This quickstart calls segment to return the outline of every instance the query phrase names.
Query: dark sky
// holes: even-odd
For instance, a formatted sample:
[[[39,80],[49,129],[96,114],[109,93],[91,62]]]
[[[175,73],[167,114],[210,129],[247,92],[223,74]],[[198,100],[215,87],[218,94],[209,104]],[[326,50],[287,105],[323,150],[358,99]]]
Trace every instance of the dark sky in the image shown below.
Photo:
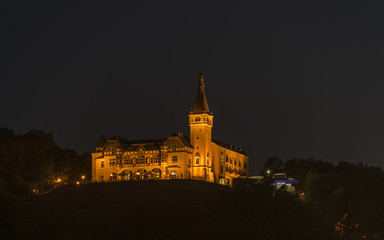
[[[0,106],[0,126],[14,129],[18,133],[23,133],[29,129],[41,129],[53,133],[59,146],[83,152],[93,150],[103,132],[108,138],[117,135],[131,139],[164,138],[177,131],[189,134],[187,115],[193,104],[197,89],[199,72],[206,74],[206,92],[209,105],[215,116],[213,134],[215,138],[242,147],[251,157],[251,174],[255,174],[267,157],[276,156],[285,159],[293,157],[313,157],[332,162],[343,161],[360,162],[384,167],[384,47],[384,5],[383,1],[230,1],[76,1],[4,1],[0,2],[0,77],[1,81]]]

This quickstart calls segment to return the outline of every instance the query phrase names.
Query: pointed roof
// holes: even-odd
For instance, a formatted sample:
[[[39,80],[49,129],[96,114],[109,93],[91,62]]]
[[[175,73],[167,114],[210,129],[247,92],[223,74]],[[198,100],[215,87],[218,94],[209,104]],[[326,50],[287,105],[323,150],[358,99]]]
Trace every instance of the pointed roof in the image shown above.
[[[107,142],[105,137],[103,133],[99,141],[99,142],[96,147],[97,148],[103,148],[104,146]]]
[[[181,132],[176,132],[169,137],[178,137],[179,139],[183,144],[185,146],[193,148],[193,147],[190,143],[190,141],[188,137],[186,136]]]
[[[193,108],[192,109],[192,113],[201,113],[205,112],[210,113],[204,90],[205,88],[204,82],[204,78],[203,74],[200,74],[200,80],[199,82],[198,91]]]

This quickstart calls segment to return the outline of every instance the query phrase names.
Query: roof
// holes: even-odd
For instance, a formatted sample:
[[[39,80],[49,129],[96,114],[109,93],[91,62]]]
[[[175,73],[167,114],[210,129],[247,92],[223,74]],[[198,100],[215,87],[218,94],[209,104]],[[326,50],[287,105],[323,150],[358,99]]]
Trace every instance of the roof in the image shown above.
[[[106,143],[107,142],[105,137],[103,133],[99,141],[99,142],[96,147],[97,148],[103,148]]]
[[[198,92],[196,97],[195,102],[192,109],[192,113],[203,113],[205,112],[210,113],[204,90],[205,88],[204,81],[204,77],[201,73],[200,75],[200,79],[198,88]]]
[[[132,140],[128,140],[124,138],[116,136],[115,136],[110,139],[111,140],[116,140],[121,144],[125,151],[136,151],[141,147],[139,146],[143,146],[145,150],[156,150],[160,148],[162,144],[164,144],[167,139],[150,139]],[[170,136],[176,137],[174,136],[178,137],[183,144],[188,147],[193,148],[190,142],[189,138],[182,133],[181,132],[179,133],[175,133]]]
[[[212,139],[212,142],[215,143],[220,146],[230,150],[233,151],[240,153],[244,155],[248,156],[242,149],[230,144],[225,143],[216,139]]]
[[[124,149],[127,151],[138,151],[139,149],[139,148],[143,147],[145,151],[156,150],[158,150],[160,148],[160,144],[154,143],[149,143],[145,144],[134,144],[130,145]]]
[[[192,148],[194,147],[190,144],[190,140],[189,137],[185,135],[181,132],[175,132],[175,133],[170,136],[172,137],[176,137],[174,136],[178,137],[183,144],[188,147]]]
[[[111,140],[117,140],[123,145],[141,144],[150,144],[152,143],[161,144],[166,140],[164,139],[150,139],[132,140],[128,140],[124,138],[116,136],[115,136],[110,139]]]

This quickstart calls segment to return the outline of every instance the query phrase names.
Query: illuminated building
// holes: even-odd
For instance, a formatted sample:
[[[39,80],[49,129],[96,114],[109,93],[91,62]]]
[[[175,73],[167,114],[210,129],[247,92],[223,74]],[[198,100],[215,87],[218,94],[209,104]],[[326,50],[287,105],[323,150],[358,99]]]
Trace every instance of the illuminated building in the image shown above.
[[[244,177],[248,176],[248,164],[249,158],[240,148],[212,139],[213,115],[209,109],[205,94],[204,76],[200,75],[198,90],[195,102],[192,109],[189,114],[190,138],[180,132],[172,135],[165,139],[141,140],[135,140],[131,141],[120,137],[113,137],[107,141],[103,135],[96,148],[96,152],[92,153],[92,182],[115,181],[142,180],[149,179],[192,179],[231,185],[233,178]]]

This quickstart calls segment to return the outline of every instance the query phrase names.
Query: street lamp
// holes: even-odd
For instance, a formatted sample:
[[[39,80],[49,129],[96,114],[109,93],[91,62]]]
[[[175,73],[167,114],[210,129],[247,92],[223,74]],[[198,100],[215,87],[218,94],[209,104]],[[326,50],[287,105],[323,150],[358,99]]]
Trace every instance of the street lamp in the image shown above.
[[[80,177],[84,180],[85,178],[84,174],[83,176]]]

